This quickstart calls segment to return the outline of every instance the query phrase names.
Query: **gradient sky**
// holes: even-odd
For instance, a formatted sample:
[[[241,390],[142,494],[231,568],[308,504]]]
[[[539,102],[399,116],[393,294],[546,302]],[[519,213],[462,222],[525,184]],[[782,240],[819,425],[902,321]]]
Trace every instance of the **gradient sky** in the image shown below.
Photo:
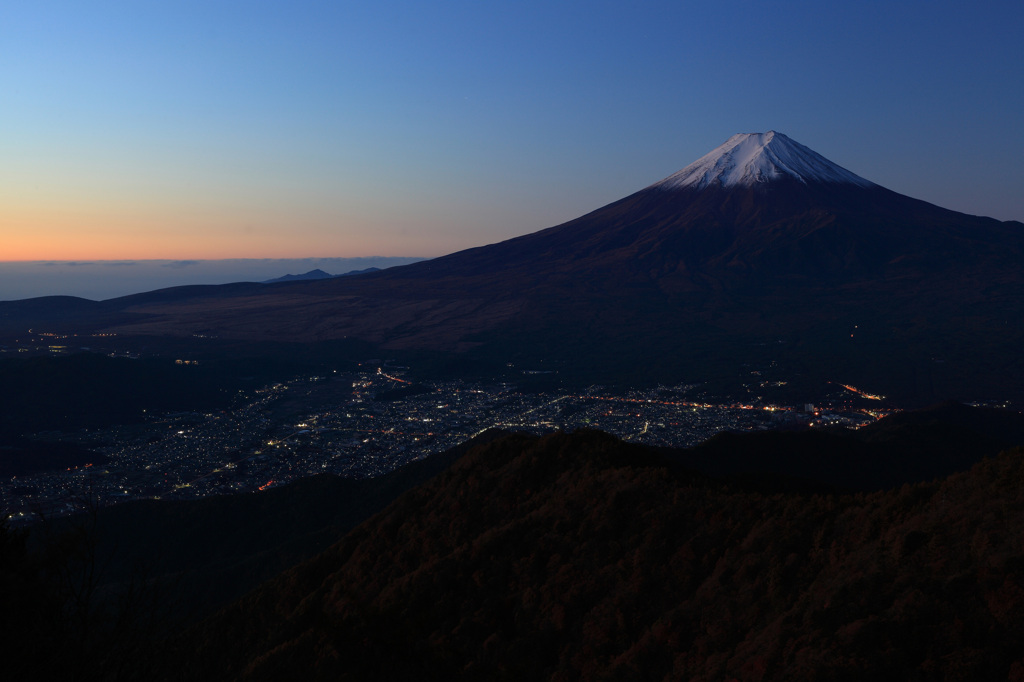
[[[960,211],[1024,221],[1024,3],[1013,1],[702,2],[445,2],[162,1],[40,0],[0,5],[0,260],[285,258],[438,255],[555,225],[629,194],[685,166],[738,132],[780,131],[858,174],[897,191]]]

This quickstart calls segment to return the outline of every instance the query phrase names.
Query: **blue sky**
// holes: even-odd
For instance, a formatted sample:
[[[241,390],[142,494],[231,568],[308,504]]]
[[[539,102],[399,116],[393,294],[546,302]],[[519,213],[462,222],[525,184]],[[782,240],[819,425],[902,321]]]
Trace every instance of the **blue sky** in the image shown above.
[[[683,167],[736,133],[777,129],[860,175],[900,192],[969,213],[1024,221],[1024,3],[1016,2],[610,2],[189,2],[66,2],[41,0],[0,6],[0,260],[33,260],[433,256],[530,232],[568,220],[635,191]]]

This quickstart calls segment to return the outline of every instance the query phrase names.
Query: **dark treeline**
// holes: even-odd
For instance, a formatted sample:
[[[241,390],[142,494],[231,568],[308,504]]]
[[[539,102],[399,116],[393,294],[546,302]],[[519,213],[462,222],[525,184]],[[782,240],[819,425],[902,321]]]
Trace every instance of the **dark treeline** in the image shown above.
[[[764,492],[667,467],[655,454],[596,432],[542,437],[513,436],[476,449],[439,477],[413,490],[323,554],[287,572],[182,636],[166,675],[214,679],[591,679],[998,679],[1024,672],[1024,535],[1024,450],[1010,451],[951,478],[871,494],[821,495]]]
[[[35,677],[59,675],[67,679],[656,679],[1007,679],[1024,672],[1024,449],[1009,450],[946,478],[879,491],[841,494],[809,492],[783,478],[706,477],[659,453],[595,431],[539,437],[512,434],[475,444],[429,470],[408,474],[363,512],[384,509],[328,548],[203,620],[186,621],[166,607],[171,578],[124,571],[113,585],[97,578],[104,565],[95,517],[56,532],[48,543],[26,548],[18,533],[3,531],[4,645],[10,669]],[[310,527],[303,506],[328,516],[331,502],[308,500],[315,485],[291,495],[255,496],[249,525],[223,502],[206,501],[207,528],[183,505],[169,524],[135,514],[169,543],[192,532],[215,552],[217,536],[257,547],[261,530],[282,548],[284,535]],[[221,556],[221,581],[237,569]],[[319,533],[320,541],[345,530],[336,524]],[[179,579],[201,581],[201,567],[190,579],[179,561]],[[271,556],[256,549],[250,567]]]

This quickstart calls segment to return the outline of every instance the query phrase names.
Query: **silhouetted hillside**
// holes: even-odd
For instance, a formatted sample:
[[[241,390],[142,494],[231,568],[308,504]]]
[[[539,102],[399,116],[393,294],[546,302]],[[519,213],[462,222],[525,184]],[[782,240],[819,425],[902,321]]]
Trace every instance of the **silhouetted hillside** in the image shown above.
[[[502,436],[500,431],[491,431],[452,449],[415,462],[377,478],[354,480],[323,474],[258,493],[216,496],[195,500],[138,500],[33,527],[31,547],[42,547],[70,532],[87,532],[99,570],[94,577],[98,588],[105,594],[117,595],[140,576],[159,591],[176,617],[189,618],[205,614],[237,598],[287,568],[324,550],[361,522],[380,511],[402,493],[438,474],[474,446]]]
[[[105,459],[85,449],[24,438],[39,432],[67,432],[141,422],[152,415],[168,412],[202,412],[229,408],[240,390],[253,389],[267,383],[290,379],[301,373],[317,374],[355,366],[354,358],[365,357],[366,346],[357,342],[314,344],[249,344],[209,340],[198,346],[158,339],[135,340],[135,346],[149,355],[135,359],[85,351],[63,355],[0,359],[0,474],[14,475],[31,471],[58,469],[88,462],[99,463]],[[175,359],[183,356],[196,361],[193,365],[176,364]]]
[[[1024,665],[1024,450],[1010,451],[945,480],[876,493],[840,496],[761,493],[669,467],[653,452],[593,431],[542,437],[514,435],[474,449],[446,472],[409,492],[323,554],[287,572],[195,628],[172,649],[168,677],[198,679],[550,679],[554,680],[691,679],[1020,679]]]
[[[363,520],[387,506],[395,497],[442,471],[472,447],[502,436],[495,430],[448,451],[417,461],[380,478],[354,481],[324,474],[264,492],[187,501],[138,501],[36,525],[30,529],[10,530],[0,518],[0,657],[11,679],[117,680],[151,680],[165,638],[184,624],[242,595],[285,568],[321,552]]]
[[[165,358],[146,358],[142,359],[112,358],[96,353],[82,352],[66,356],[3,360],[0,367],[0,437],[40,431],[73,430],[84,427],[101,427],[141,420],[145,412],[181,410],[199,411],[227,405],[226,389],[236,384],[233,375],[208,366],[184,368]]]
[[[766,489],[777,489],[781,483],[791,489],[815,492],[872,491],[935,479],[966,470],[986,456],[993,456],[1002,450],[1024,444],[1024,415],[1013,410],[971,407],[952,401],[927,408],[900,412],[856,430],[842,428],[795,432],[722,433],[697,446],[673,455],[673,459],[683,465],[714,476],[745,476],[750,483]]]

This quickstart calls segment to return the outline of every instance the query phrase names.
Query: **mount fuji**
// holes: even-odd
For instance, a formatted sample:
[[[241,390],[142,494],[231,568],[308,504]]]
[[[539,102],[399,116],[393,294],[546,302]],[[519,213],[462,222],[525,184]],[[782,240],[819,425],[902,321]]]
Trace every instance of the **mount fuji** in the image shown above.
[[[652,186],[667,190],[693,188],[749,186],[789,178],[804,183],[836,183],[872,187],[872,183],[831,162],[812,150],[775,131],[760,134],[736,134],[722,145],[690,165]]]
[[[816,385],[828,380],[862,384],[912,402],[948,398],[974,399],[1024,394],[1024,276],[1024,224],[962,214],[893,192],[858,176],[781,133],[739,134],[678,172],[631,195],[564,224],[491,245],[358,277],[262,285],[171,289],[93,304],[106,312],[94,326],[122,334],[191,335],[197,330],[232,339],[311,342],[347,338],[369,342],[388,352],[434,358],[446,370],[509,368],[550,371],[567,380],[638,382],[700,380],[715,375],[735,377],[766,365]],[[0,305],[0,326],[23,313]]]
[[[581,282],[613,292],[617,286],[653,285],[661,291],[743,290],[870,280],[923,277],[929,272],[956,269],[966,261],[1000,259],[1021,246],[1022,224],[964,215],[892,192],[852,173],[778,132],[736,135],[694,163],[636,193],[565,224],[489,246],[472,249],[393,271],[393,277],[512,277],[521,284],[577,286]]]

